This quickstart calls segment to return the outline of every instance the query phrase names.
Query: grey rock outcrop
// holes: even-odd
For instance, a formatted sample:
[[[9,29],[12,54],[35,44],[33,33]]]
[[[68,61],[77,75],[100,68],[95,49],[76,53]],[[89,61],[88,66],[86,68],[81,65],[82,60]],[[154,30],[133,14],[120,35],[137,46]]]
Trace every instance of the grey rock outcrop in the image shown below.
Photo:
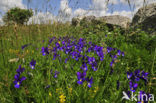
[[[73,19],[72,17],[72,22],[70,23],[74,26],[76,26],[80,25],[80,21],[85,17],[74,17]]]
[[[156,30],[156,3],[152,3],[154,4],[150,4],[143,7],[139,9],[135,15],[134,16],[132,20],[132,21],[131,25],[135,27],[139,25],[141,26],[142,30],[143,30],[151,34],[155,33],[153,34],[155,34]]]
[[[129,25],[131,21],[131,19],[127,17],[118,15],[114,15],[110,16],[104,16],[99,18],[102,19],[106,21],[106,23],[110,24],[115,25],[121,26],[123,28],[127,28]]]
[[[86,21],[84,22],[90,23],[94,21],[99,22],[105,22],[106,24],[115,25],[119,26],[123,28],[127,28],[129,25],[131,21],[132,20],[127,17],[116,15],[112,15],[114,16],[107,16],[99,17],[91,16],[87,16],[79,18],[80,17],[74,18],[72,20],[72,25],[76,25],[74,26],[80,25],[81,20],[82,21]]]

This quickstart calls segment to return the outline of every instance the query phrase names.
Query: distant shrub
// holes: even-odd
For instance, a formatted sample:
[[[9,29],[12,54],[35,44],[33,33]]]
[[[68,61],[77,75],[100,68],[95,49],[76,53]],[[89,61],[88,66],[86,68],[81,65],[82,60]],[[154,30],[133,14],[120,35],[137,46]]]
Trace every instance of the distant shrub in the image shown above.
[[[3,17],[3,21],[7,24],[13,24],[14,23],[19,24],[23,24],[28,21],[31,16],[33,16],[33,14],[32,10],[22,9],[21,9],[17,7],[15,8],[13,8],[8,11]]]

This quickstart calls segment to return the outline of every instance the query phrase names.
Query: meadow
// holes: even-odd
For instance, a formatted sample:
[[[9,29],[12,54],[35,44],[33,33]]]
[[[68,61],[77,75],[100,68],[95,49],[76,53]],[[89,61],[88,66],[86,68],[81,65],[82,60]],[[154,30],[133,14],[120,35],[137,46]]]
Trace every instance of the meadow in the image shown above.
[[[137,95],[140,93],[152,94],[156,95],[156,44],[156,36],[151,36],[147,33],[144,32],[139,29],[134,29],[122,30],[118,28],[111,30],[102,24],[94,24],[79,26],[76,27],[69,24],[55,23],[47,25],[18,25],[4,26],[0,27],[0,103],[141,103],[141,99],[136,101],[122,99],[123,95],[123,91],[130,97],[132,92]],[[144,103],[149,102],[144,99]],[[146,99],[150,99],[150,95]]]

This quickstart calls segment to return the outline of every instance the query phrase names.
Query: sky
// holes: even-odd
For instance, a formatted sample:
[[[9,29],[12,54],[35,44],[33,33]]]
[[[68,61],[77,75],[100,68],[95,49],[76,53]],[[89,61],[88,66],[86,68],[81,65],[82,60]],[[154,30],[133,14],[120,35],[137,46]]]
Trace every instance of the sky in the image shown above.
[[[17,7],[27,9],[32,9],[34,13],[33,17],[30,18],[28,22],[28,24],[35,23],[39,23],[37,24],[43,23],[47,23],[50,21],[68,21],[72,19],[74,17],[81,16],[86,16],[93,15],[99,17],[101,16],[118,15],[126,16],[132,19],[137,10],[145,4],[156,3],[156,0],[129,0],[131,5],[130,6],[127,0],[0,0],[0,24],[3,24],[2,17],[10,8]]]

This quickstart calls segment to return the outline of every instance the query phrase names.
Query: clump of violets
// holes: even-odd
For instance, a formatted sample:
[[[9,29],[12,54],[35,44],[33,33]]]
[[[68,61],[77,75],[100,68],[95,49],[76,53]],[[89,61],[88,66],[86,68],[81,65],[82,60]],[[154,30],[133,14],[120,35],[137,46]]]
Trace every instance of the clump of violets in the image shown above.
[[[31,69],[35,69],[36,61],[32,59],[32,62],[31,60],[30,65]]]
[[[80,73],[82,72],[77,72],[77,77],[78,79],[77,83],[79,84],[83,84],[83,83],[86,79],[88,87],[91,88],[92,86],[93,81],[93,77],[89,78],[90,77],[85,78],[86,74],[86,72]]]
[[[16,71],[17,73],[14,77],[14,83],[13,81],[14,85],[15,88],[20,88],[20,86],[22,83],[22,81],[26,80],[26,77],[22,76],[21,78],[20,76],[23,71],[24,73],[25,68],[22,68],[20,64],[19,67]]]
[[[66,36],[67,37],[62,37],[58,38],[54,37],[50,38],[49,37],[48,46],[44,47],[41,48],[41,53],[43,56],[50,55],[53,57],[52,60],[58,60],[58,58],[61,63],[63,59],[60,53],[64,53],[65,57],[66,56],[65,62],[66,64],[68,60],[71,59],[77,62],[81,62],[80,70],[82,70],[82,72],[77,72],[77,77],[78,81],[77,82],[78,84],[82,84],[86,81],[89,88],[91,88],[93,83],[93,77],[87,77],[86,79],[86,74],[89,69],[92,69],[92,71],[96,71],[98,70],[99,60],[100,62],[104,61],[104,59],[105,55],[109,55],[111,58],[110,66],[112,67],[116,62],[119,56],[123,56],[126,55],[122,51],[117,49],[117,48],[106,47],[106,48],[103,47],[95,44],[91,42],[87,42],[84,38],[76,39],[75,38]],[[14,85],[15,83],[15,88],[19,88],[22,83],[22,81],[26,80],[26,77],[20,77],[21,74],[25,69],[21,67],[21,64],[18,69],[16,71],[17,73],[14,78],[15,78]],[[137,81],[139,81],[139,79],[147,80],[147,73],[143,72],[138,75],[137,72],[139,72],[138,70],[135,74],[135,78],[133,78]],[[134,77],[134,72],[133,74],[129,74],[128,79],[130,79],[130,82],[129,82],[131,90],[135,90],[136,89],[138,85],[133,81],[132,77]],[[36,63],[36,62],[33,58],[29,64],[31,68],[31,69],[35,69]],[[53,70],[50,70],[50,73],[54,75],[53,76],[54,78],[58,78],[59,72],[57,71],[56,70],[53,74]],[[27,44],[22,46],[22,50],[29,45],[31,44]],[[120,82],[119,84],[119,80],[117,83],[118,87],[116,88],[119,88]],[[49,88],[51,86],[49,85],[45,88]],[[111,69],[113,73],[113,69],[111,67]],[[45,42],[45,41],[46,40],[42,41]],[[104,51],[105,48],[105,52]]]
[[[150,73],[142,71],[141,71],[137,69],[138,70],[136,70],[133,72],[127,72],[127,77],[129,80],[138,82],[140,79],[145,80],[143,81],[147,82],[148,74]]]
[[[145,81],[146,84],[147,82],[148,75],[149,73],[142,71],[141,71],[138,69],[133,72],[127,72],[127,77],[129,81],[130,90],[133,92],[135,92],[138,86],[138,83],[136,83],[140,81],[140,79],[141,79]]]
[[[123,52],[120,50],[119,50],[116,48],[107,47],[107,52],[110,56],[112,59],[111,63],[110,61],[110,66],[113,67],[113,64],[117,63],[115,61],[120,57],[118,56],[123,56],[121,57],[125,56],[124,52]]]
[[[76,83],[81,84],[85,81],[86,72],[91,68],[93,71],[97,71],[98,67],[98,62],[104,60],[104,55],[110,55],[111,58],[112,56],[112,62],[111,60],[110,66],[112,67],[114,63],[116,63],[117,58],[120,56],[124,56],[124,52],[121,51],[116,48],[107,47],[106,50],[106,52],[103,51],[105,47],[99,46],[91,42],[87,42],[84,38],[81,38],[77,40],[71,37],[65,36],[67,37],[63,37],[57,38],[56,37],[52,38],[49,39],[49,47],[54,47],[51,50],[45,47],[42,47],[42,54],[44,55],[48,54],[52,54],[53,58],[55,61],[58,56],[59,60],[62,60],[61,55],[59,54],[60,52],[65,54],[68,57],[65,60],[65,62],[66,64],[69,59],[72,59],[76,61],[81,61],[82,65],[80,67],[81,71],[82,69],[84,73],[78,72],[77,71],[78,82]],[[58,73],[57,72],[54,74],[54,78],[57,78]],[[93,77],[92,79],[91,77],[90,84],[92,84]],[[87,54],[96,54],[94,55],[90,56]],[[89,82],[89,78],[87,81]],[[92,86],[90,85],[89,85],[90,87]]]

